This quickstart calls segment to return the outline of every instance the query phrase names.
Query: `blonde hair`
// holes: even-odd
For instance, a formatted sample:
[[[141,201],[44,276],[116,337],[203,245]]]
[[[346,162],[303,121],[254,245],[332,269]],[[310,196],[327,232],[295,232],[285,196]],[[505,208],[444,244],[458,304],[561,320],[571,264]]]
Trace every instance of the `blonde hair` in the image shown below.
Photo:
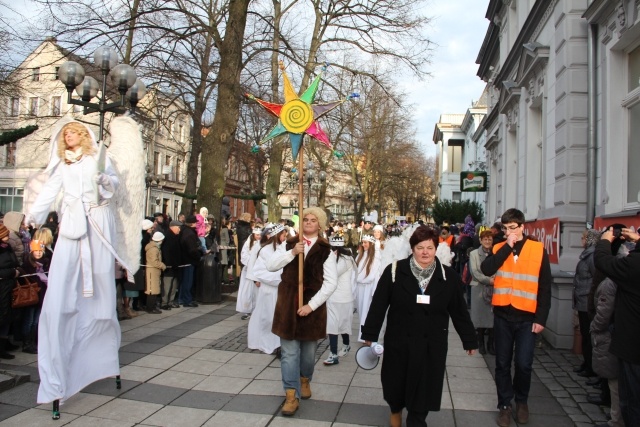
[[[46,246],[50,246],[53,242],[53,235],[51,229],[47,227],[42,226],[35,232],[34,236],[34,240],[37,240],[41,242]]]
[[[63,126],[63,127],[59,133],[58,140],[57,154],[60,159],[65,159],[65,151],[67,147],[65,140],[65,132],[68,130],[76,132],[80,135],[80,146],[84,155],[93,155],[95,152],[93,145],[91,136],[87,127],[79,122],[72,122]]]

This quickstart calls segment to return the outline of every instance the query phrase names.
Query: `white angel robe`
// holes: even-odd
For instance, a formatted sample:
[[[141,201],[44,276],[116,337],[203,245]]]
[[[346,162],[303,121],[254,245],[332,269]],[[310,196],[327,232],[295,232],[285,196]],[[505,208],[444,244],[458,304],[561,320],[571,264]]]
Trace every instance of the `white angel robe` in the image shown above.
[[[356,274],[357,268],[352,257],[341,255],[338,259],[337,263],[338,279],[338,284],[335,291],[330,296],[326,303],[327,307],[327,334],[337,335],[340,334],[352,334],[353,309],[356,290]]]
[[[381,251],[376,251],[374,257],[369,273],[367,274],[366,266],[368,261],[368,253],[365,252],[357,267],[358,269],[356,283],[357,281],[356,298],[357,310],[359,316],[360,328],[357,341],[364,342],[361,338],[361,329],[365,322],[379,276],[380,264],[380,257]]]
[[[115,219],[108,203],[118,185],[117,177],[107,157],[105,172],[111,183],[106,187],[96,185],[97,163],[95,157],[85,156],[76,163],[68,165],[61,161],[51,172],[48,180],[31,208],[31,217],[39,224],[44,223],[51,206],[59,192],[63,190],[61,226],[49,273],[48,286],[39,321],[38,348],[38,363],[40,382],[37,399],[38,404],[48,403],[58,399],[61,403],[95,381],[120,374],[118,353],[122,333],[116,315],[115,261],[114,256],[106,245],[114,241],[115,231]]]
[[[237,295],[236,311],[243,313],[252,313],[255,307],[258,289],[253,280],[249,279],[249,276],[252,272],[260,245],[258,241],[254,242],[253,247],[249,248],[251,240],[255,238],[252,236],[246,239],[241,252],[241,261],[243,265],[239,282],[239,287]]]
[[[281,277],[282,269],[272,272],[267,270],[266,265],[267,260],[274,255],[278,256],[271,243],[261,248],[253,268],[253,276],[260,284],[257,295],[255,307],[249,322],[247,342],[250,349],[256,349],[268,354],[272,354],[280,345],[280,338],[271,332],[277,299],[278,287],[281,281]]]

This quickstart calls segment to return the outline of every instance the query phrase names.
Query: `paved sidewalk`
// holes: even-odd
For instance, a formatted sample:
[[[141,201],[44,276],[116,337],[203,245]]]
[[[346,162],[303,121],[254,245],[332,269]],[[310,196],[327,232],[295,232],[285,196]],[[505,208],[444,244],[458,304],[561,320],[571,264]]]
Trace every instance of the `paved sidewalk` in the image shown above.
[[[338,365],[328,367],[321,364],[327,355],[327,340],[320,343],[316,368],[312,384],[313,398],[302,402],[298,413],[292,418],[281,417],[279,410],[283,397],[278,358],[246,349],[246,321],[241,320],[234,303],[174,309],[159,315],[144,315],[121,323],[123,340],[120,354],[122,389],[117,391],[114,379],[100,380],[72,398],[61,407],[61,420],[51,421],[50,405],[35,405],[38,383],[37,356],[16,352],[16,359],[0,363],[0,370],[22,371],[31,374],[31,381],[0,394],[0,426],[88,426],[95,427],[118,426],[223,426],[228,427],[261,426],[279,427],[284,426],[335,427],[388,425],[389,410],[383,399],[378,368],[370,372],[358,368],[354,360],[357,343],[347,357],[341,359]],[[493,356],[467,356],[452,327],[441,411],[429,414],[427,421],[430,426],[494,426],[497,409],[492,370]],[[592,425],[592,421],[604,422],[604,414],[600,408],[584,403],[587,393],[575,374],[566,374],[578,360],[568,353],[539,349],[536,356],[535,372],[530,401],[530,427],[552,426],[556,427]]]

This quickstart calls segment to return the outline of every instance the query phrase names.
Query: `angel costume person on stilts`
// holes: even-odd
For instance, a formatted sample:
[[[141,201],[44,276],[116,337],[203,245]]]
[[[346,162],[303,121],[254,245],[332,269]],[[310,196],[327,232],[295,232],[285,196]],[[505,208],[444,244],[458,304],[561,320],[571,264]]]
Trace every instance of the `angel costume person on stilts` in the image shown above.
[[[136,255],[140,245],[127,248],[123,257],[117,256],[114,246],[116,239],[116,212],[114,198],[120,184],[118,175],[140,176],[143,191],[144,168],[140,172],[128,170],[123,174],[105,153],[103,147],[99,150],[93,132],[81,123],[71,121],[52,134],[50,162],[44,172],[48,178],[30,209],[27,218],[38,224],[43,224],[57,196],[62,193],[60,232],[49,271],[48,288],[40,319],[38,341],[38,363],[40,382],[37,399],[38,404],[53,402],[55,407],[97,380],[120,375],[118,353],[122,333],[117,319],[114,257],[133,273],[137,270]],[[137,125],[133,120],[126,116],[112,120],[112,148],[115,140],[114,128],[127,139],[129,156],[140,153],[142,159],[142,148]],[[136,208],[129,206],[124,216],[134,216]],[[135,160],[129,160],[129,165],[138,166]],[[125,168],[123,160],[119,169]],[[132,186],[137,191],[137,182]]]

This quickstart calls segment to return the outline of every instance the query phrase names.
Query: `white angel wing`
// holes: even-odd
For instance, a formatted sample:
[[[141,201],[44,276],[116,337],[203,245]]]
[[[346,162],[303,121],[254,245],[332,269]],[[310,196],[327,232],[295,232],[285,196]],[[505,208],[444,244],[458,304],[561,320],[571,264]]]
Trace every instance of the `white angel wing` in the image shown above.
[[[408,239],[406,239],[402,236],[393,236],[386,240],[384,250],[382,250],[380,271],[384,271],[385,267],[395,261],[407,258],[411,253],[411,248]]]
[[[454,255],[451,251],[449,246],[446,244],[442,243],[440,244],[439,244],[436,251],[436,255],[439,259],[442,265],[451,266],[451,262],[453,259]]]
[[[113,119],[110,126],[111,141],[108,151],[108,155],[119,179],[119,186],[111,200],[116,220],[116,240],[114,244],[116,251],[125,264],[125,268],[134,274],[139,269],[141,244],[140,225],[144,215],[145,181],[144,182],[145,169],[142,137],[139,126],[132,118],[125,116],[120,116]]]

